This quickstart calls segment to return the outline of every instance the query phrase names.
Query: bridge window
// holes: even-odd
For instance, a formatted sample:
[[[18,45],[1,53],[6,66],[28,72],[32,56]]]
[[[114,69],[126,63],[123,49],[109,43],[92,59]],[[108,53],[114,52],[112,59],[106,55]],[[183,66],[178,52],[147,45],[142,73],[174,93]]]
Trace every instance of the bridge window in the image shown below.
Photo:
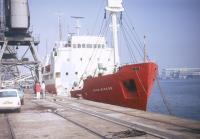
[[[92,48],[92,44],[87,44],[87,48]]]
[[[73,48],[76,48],[76,44],[73,44]]]
[[[70,47],[70,44],[64,44],[64,47]]]

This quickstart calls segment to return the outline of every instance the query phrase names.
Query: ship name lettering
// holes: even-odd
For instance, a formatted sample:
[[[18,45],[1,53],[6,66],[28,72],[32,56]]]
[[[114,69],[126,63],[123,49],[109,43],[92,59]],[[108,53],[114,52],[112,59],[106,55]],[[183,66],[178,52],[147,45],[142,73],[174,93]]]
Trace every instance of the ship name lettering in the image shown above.
[[[111,91],[112,89],[111,85],[110,87],[106,87],[98,88],[93,89],[93,92],[98,92]]]

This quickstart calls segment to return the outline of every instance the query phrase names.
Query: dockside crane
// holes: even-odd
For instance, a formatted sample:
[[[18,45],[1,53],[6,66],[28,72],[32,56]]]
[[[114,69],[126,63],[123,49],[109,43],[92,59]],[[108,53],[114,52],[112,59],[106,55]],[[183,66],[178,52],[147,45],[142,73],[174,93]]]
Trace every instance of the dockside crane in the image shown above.
[[[33,70],[34,71],[36,79],[34,79],[41,82],[41,61],[38,54],[37,47],[39,43],[39,40],[32,36],[32,34],[29,30],[30,24],[30,14],[28,0],[0,0],[0,88],[1,86],[2,79],[6,79],[8,74],[12,73],[14,77],[19,76],[20,72],[18,68],[19,66],[23,66],[31,70],[31,74]],[[26,50],[22,56],[23,57],[18,57],[19,50],[23,47],[24,49],[26,46]],[[25,56],[29,53],[31,53],[32,57],[32,59],[25,58]]]

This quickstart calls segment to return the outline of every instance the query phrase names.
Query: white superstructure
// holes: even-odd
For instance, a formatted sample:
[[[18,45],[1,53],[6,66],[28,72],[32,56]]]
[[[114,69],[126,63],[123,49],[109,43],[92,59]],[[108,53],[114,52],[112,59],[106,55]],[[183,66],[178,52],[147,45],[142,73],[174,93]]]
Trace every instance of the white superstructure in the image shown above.
[[[60,41],[56,42],[53,50],[50,56],[48,56],[48,61],[45,61],[44,66],[42,70],[43,74],[43,79],[45,82],[47,90],[54,93],[60,94],[64,93],[69,94],[69,91],[73,88],[82,88],[82,80],[90,76],[97,76],[106,74],[113,73],[114,61],[114,48],[107,47],[105,37],[89,36],[70,36],[68,41]]]

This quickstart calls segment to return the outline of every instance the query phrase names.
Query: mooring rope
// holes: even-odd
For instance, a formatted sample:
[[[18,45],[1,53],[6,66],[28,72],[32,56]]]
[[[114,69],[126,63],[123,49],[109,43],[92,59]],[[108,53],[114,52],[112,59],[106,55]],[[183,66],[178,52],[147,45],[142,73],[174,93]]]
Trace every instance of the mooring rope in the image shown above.
[[[156,80],[159,90],[160,93],[164,104],[165,105],[167,110],[169,114],[169,115],[173,115],[171,110],[169,106],[169,103],[168,103],[163,91],[160,85],[160,83],[157,77],[156,76]]]

